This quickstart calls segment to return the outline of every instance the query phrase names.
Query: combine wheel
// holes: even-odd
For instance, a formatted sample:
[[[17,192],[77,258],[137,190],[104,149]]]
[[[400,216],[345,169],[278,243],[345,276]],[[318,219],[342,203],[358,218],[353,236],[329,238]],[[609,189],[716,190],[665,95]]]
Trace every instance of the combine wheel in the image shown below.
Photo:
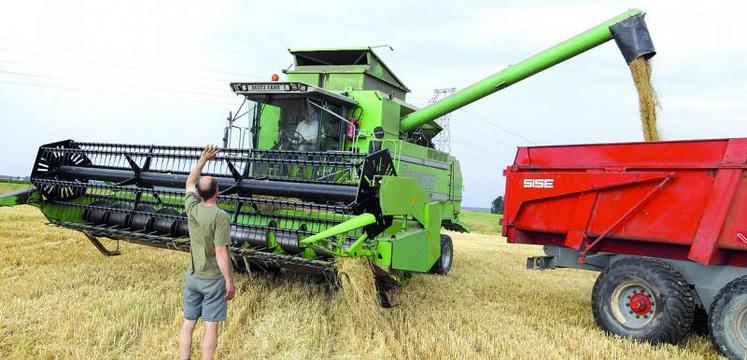
[[[677,343],[686,335],[692,326],[695,304],[691,289],[680,274],[670,266],[664,262],[648,258],[625,258],[610,264],[597,278],[592,294],[592,310],[596,323],[601,329],[616,335],[646,341],[654,344],[663,343]]]
[[[440,257],[434,265],[430,272],[435,274],[446,275],[451,270],[453,259],[453,244],[451,238],[447,235],[440,235]]]
[[[724,288],[720,290],[711,306],[709,317],[709,328],[714,345],[719,352],[731,359],[745,359],[747,356],[747,276],[736,279],[727,284]]]

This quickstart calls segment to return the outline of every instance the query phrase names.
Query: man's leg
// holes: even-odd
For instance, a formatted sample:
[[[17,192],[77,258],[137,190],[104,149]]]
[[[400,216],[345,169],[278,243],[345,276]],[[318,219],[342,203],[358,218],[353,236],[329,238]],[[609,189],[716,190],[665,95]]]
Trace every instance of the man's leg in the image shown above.
[[[185,360],[190,359],[191,353],[192,336],[197,320],[192,320],[184,319],[180,330],[178,350],[179,354],[179,360]]]
[[[205,331],[202,340],[201,347],[202,355],[202,359],[209,360],[214,359],[215,352],[217,347],[217,342],[219,326],[220,322],[204,321]]]
[[[203,359],[213,359],[217,345],[219,324],[226,319],[227,309],[225,282],[223,278],[212,280],[207,280],[203,282],[204,298],[202,306],[202,316],[205,326],[205,332],[201,344]]]
[[[178,350],[180,360],[190,359],[191,353],[192,334],[197,321],[202,313],[202,303],[204,298],[202,294],[194,289],[194,285],[195,279],[188,273],[186,276],[183,298],[184,306],[184,319],[180,330]]]

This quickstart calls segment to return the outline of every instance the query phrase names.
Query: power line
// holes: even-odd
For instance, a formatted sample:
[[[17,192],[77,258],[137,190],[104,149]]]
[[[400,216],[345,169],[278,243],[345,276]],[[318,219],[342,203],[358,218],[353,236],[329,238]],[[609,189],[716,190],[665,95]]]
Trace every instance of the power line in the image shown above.
[[[524,140],[533,145],[537,145],[536,143],[522,135],[508,129],[492,122],[483,117],[482,117],[463,108],[460,109],[460,110],[478,119],[483,121],[488,124],[498,129],[516,137]]]
[[[522,135],[518,133],[500,125],[496,124],[493,122],[488,120],[484,117],[465,109],[466,108],[460,108],[460,110],[468,114],[473,117],[478,119],[499,130],[509,134],[513,136],[523,140],[533,145],[537,145],[537,143]],[[410,98],[414,99],[427,100],[427,98],[415,96],[416,97],[410,96]]]
[[[62,57],[58,56],[54,59],[80,63],[86,63],[128,70],[155,73],[168,73],[181,76],[186,76],[190,78],[197,78],[218,81],[226,81],[225,79],[221,79],[191,74],[187,74],[183,72],[179,72],[167,70],[151,68],[145,68],[134,66],[106,62],[87,59],[83,59],[71,57]],[[231,74],[244,77],[262,79],[266,79],[266,77],[261,77],[252,75],[206,69],[203,69],[191,67],[182,67],[185,68],[191,68],[200,71]],[[38,53],[25,51],[21,51],[14,49],[0,48],[0,51],[12,53],[23,54],[33,56],[47,57],[49,54]]]
[[[499,165],[494,163],[492,163],[481,158],[466,154],[462,154],[464,155],[462,156],[466,155],[467,158],[477,161],[482,162],[482,163],[492,167],[499,167]]]
[[[0,73],[7,74],[30,77],[45,79],[68,81],[75,82],[88,83],[98,85],[102,85],[129,88],[153,91],[158,91],[181,94],[215,97],[223,97],[221,96],[210,93],[196,92],[188,92],[166,88],[142,86],[98,81],[62,77],[22,72],[0,70]]]
[[[92,51],[89,49],[85,49],[63,46],[55,44],[31,40],[4,37],[0,36],[0,40],[2,40],[19,43],[26,45],[31,44],[39,44],[34,46],[48,48],[53,48],[70,51],[85,53],[93,55],[106,56],[118,56],[117,53],[107,53],[102,52]],[[228,56],[236,58],[241,58],[241,61],[257,63],[258,62],[244,57],[253,55],[254,54],[237,49],[230,49],[213,46],[197,45],[193,43],[188,43],[188,46],[195,47],[212,51],[219,51],[230,54]],[[225,55],[217,55],[226,58],[228,57]],[[123,54],[120,51],[118,54]],[[206,56],[208,55],[200,54]]]
[[[464,143],[455,143],[454,146],[461,153],[467,150],[472,150],[466,152],[475,158],[479,158],[478,160],[488,163],[491,165],[495,166],[496,164],[500,164],[500,162],[491,162],[496,160],[494,159],[486,160],[489,158],[482,158],[482,156],[486,154],[500,157],[506,160],[503,156],[497,155],[497,153],[491,150],[486,149],[481,147],[473,147],[474,143],[471,143],[468,145]]]
[[[49,48],[57,49],[69,52],[76,52],[98,56],[113,57],[118,59],[122,58],[122,55],[126,55],[121,52],[117,53],[115,52],[109,53],[93,51],[89,49],[84,49],[71,47],[61,46],[57,44],[48,43],[30,40],[23,40],[4,37],[0,37],[0,40],[2,40],[19,43],[23,44],[23,45],[41,48],[45,50]],[[249,75],[221,70],[216,70],[201,68],[192,68],[206,71],[220,73],[224,73],[232,75],[253,77]],[[245,58],[246,54],[241,54],[237,53],[230,55],[237,59],[240,58],[244,62],[251,62],[256,63],[258,62]],[[190,44],[190,46],[206,49],[207,47]],[[220,49],[218,50],[226,52],[234,52],[227,49]],[[198,53],[196,54],[207,57],[212,56]],[[216,55],[220,57],[227,58],[226,55]],[[218,48],[213,47],[212,49],[219,49]]]
[[[55,67],[44,64],[3,60],[0,59],[0,63],[5,63],[14,65],[27,66],[39,67],[58,71],[69,72],[81,74],[86,74],[85,70],[82,72],[76,69],[72,69],[74,70],[59,67]],[[146,78],[144,77],[134,76],[131,74],[129,74],[125,77],[121,77],[130,80],[136,80],[147,81],[148,83],[152,83],[156,81],[163,84],[170,84],[182,86],[193,86],[196,84],[194,81],[186,82],[159,79],[157,80],[151,77]],[[106,76],[116,80],[117,77],[108,74],[104,76]],[[221,80],[222,84],[226,81]],[[215,80],[216,82],[219,80]]]
[[[52,89],[76,91],[96,93],[97,94],[101,94],[101,93],[127,96],[131,96],[165,100],[179,100],[183,101],[185,100],[199,102],[227,105],[235,105],[235,103],[227,102],[223,102],[201,99],[189,99],[173,97],[168,97],[153,95],[146,95],[130,93],[105,90],[94,90],[52,85],[21,82],[0,80],[0,83],[15,85],[28,86]]]
[[[502,161],[509,163],[513,163],[513,160],[509,160],[503,156],[497,154],[493,152],[485,151],[486,150],[470,146],[463,144],[461,144],[456,148],[469,149],[473,151],[470,154],[476,157],[480,157],[481,161],[485,162],[488,161],[480,156],[484,154],[490,154],[494,156],[500,157]],[[493,166],[500,165],[500,161],[496,162],[487,162]],[[496,159],[491,159],[492,161]]]

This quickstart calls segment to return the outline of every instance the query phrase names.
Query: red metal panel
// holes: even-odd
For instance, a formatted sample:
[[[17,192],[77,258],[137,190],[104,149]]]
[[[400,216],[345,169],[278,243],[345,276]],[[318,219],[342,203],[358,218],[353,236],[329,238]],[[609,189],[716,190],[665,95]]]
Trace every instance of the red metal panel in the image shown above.
[[[676,170],[674,178],[654,197],[620,227],[613,232],[613,237],[663,243],[673,243],[689,245],[698,227],[698,219],[702,216],[704,203],[710,195],[711,187],[714,177],[708,175],[706,171]],[[647,183],[634,187],[619,188],[614,191],[602,192],[598,201],[597,210],[591,220],[589,227],[589,234],[598,235],[612,223],[615,219],[621,215],[623,210],[631,207],[656,184]],[[693,219],[688,221],[682,221],[682,219]],[[658,229],[653,233],[651,229]]]
[[[724,228],[730,208],[735,199],[735,195],[743,173],[743,169],[735,169],[718,169],[711,196],[707,202],[703,216],[700,220],[699,228],[694,237],[688,258],[704,264],[720,263],[724,261],[724,255],[719,253],[717,245],[719,236]],[[737,164],[744,164],[747,159],[747,142],[743,139],[736,139],[729,142],[720,167],[731,166]]]
[[[599,192],[594,191],[580,194],[574,210],[572,214],[571,220],[568,225],[569,226],[568,233],[565,240],[565,246],[578,250],[581,249],[581,245],[587,238],[587,228],[589,224],[596,200],[598,196]]]
[[[739,184],[735,193],[731,208],[727,215],[723,229],[718,242],[718,247],[726,249],[743,249],[747,248],[747,223],[744,218],[739,217],[740,214],[747,214],[747,172],[743,172]]]
[[[507,196],[521,201],[507,201],[504,216],[504,223],[514,225],[525,231],[536,231],[556,233],[567,233],[570,226],[574,226],[586,233],[593,209],[585,210],[583,208],[594,204],[584,204],[585,194],[592,194],[594,198],[599,194],[613,192],[618,189],[628,189],[651,183],[655,184],[671,174],[660,172],[614,173],[592,173],[571,171],[569,172],[525,172],[513,174],[507,180]],[[616,214],[621,213],[626,209],[617,206],[608,210]],[[552,185],[552,187],[543,186],[537,187],[534,183],[538,181]],[[584,219],[572,219],[572,216],[584,216]],[[610,219],[605,225],[607,226],[615,220]],[[583,228],[578,228],[579,224],[583,224]]]
[[[617,168],[621,167],[630,168],[715,168],[723,161],[724,155],[729,139],[718,139],[716,140],[677,141],[650,143],[632,143],[577,145],[545,146],[522,148],[518,151],[515,164],[520,167],[525,166],[544,169],[559,168],[594,169]]]
[[[592,245],[592,250],[611,249],[625,253],[691,259],[705,264],[724,263],[743,264],[747,259],[747,237],[747,138],[730,139],[618,144],[551,146],[519,148],[514,165],[506,169],[506,199],[503,223],[509,242],[561,245],[579,250]],[[672,179],[657,190],[652,190],[668,175]]]

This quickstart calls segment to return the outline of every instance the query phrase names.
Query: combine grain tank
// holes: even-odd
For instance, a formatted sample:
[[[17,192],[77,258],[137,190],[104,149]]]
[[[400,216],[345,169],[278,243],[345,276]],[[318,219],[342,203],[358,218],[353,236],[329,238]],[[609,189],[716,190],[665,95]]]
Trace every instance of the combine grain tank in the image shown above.
[[[231,83],[229,88],[244,101],[236,115],[243,114],[248,120],[245,128],[237,125],[244,117],[231,116],[224,137],[226,145],[232,143],[238,130],[238,147],[226,146],[217,158],[207,164],[204,172],[216,178],[220,189],[219,206],[231,214],[232,252],[239,268],[261,267],[335,275],[335,257],[364,257],[370,260],[382,295],[407,281],[411,273],[449,273],[453,257],[451,238],[440,233],[442,228],[458,231],[468,230],[459,220],[462,186],[459,162],[455,158],[434,148],[431,141],[441,130],[435,119],[615,38],[625,57],[654,55],[640,10],[630,10],[422,109],[406,102],[408,89],[370,48],[290,50],[295,62],[285,81]],[[105,254],[112,255],[97,239],[102,237],[188,251],[189,242],[183,208],[185,179],[201,153],[199,147],[93,143],[68,140],[40,146],[30,177],[36,191],[15,194],[0,203],[34,203],[54,225],[81,231]]]
[[[527,267],[543,269],[561,267],[601,271],[592,293],[592,307],[596,322],[603,329],[615,334],[653,342],[677,342],[690,330],[697,312],[707,312],[711,335],[718,350],[732,358],[743,359],[747,348],[747,170],[747,138],[733,139],[590,145],[548,146],[519,148],[514,164],[506,169],[506,196],[503,232],[511,243],[544,245],[546,256],[528,258]]]

